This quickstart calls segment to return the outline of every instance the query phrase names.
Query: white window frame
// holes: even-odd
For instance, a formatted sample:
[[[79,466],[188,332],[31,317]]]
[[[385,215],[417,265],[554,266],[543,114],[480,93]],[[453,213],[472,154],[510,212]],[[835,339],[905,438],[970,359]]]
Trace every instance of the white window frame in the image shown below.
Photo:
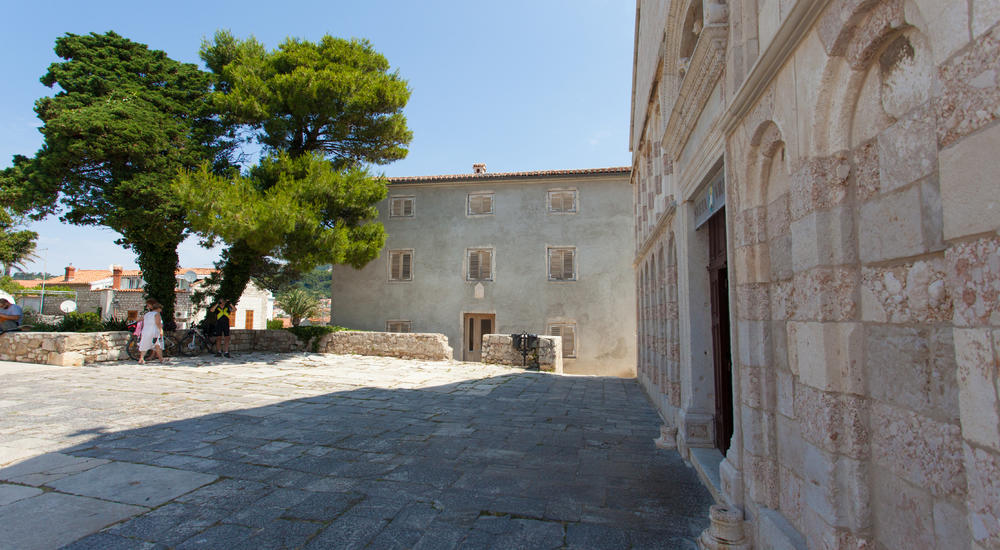
[[[546,270],[549,281],[558,282],[568,282],[578,280],[578,260],[576,252],[576,247],[568,246],[548,246],[546,256]],[[572,268],[572,272],[570,276],[557,278],[553,276],[552,267],[552,259],[554,253],[562,253],[567,251],[572,253],[573,261]],[[565,258],[562,263],[565,268]]]
[[[577,323],[574,321],[561,321],[559,322],[551,322],[547,324],[546,333],[551,336],[559,336],[563,338],[563,358],[576,358],[579,346],[579,333],[577,329]],[[568,327],[572,329],[573,339],[572,337],[573,345],[571,350],[567,351],[565,344],[565,338],[563,329]],[[554,333],[559,331],[559,335]]]
[[[410,320],[386,320],[386,328],[385,332],[396,333],[412,333],[412,324]],[[393,330],[393,328],[400,328],[406,330]]]
[[[394,196],[390,197],[389,218],[411,218],[415,217],[415,196],[410,195],[404,196]],[[405,205],[407,201],[409,202],[410,210],[409,214],[405,214]],[[400,209],[400,213],[397,213],[396,204],[401,204]]]
[[[465,260],[465,276],[466,280],[472,282],[493,281],[495,272],[495,249],[492,247],[473,247],[466,249]],[[472,257],[473,253],[481,253],[488,252],[490,259],[489,273],[483,278],[473,278],[471,270],[472,264]]]
[[[579,210],[579,193],[577,189],[573,188],[558,188],[556,189],[549,189],[547,192],[546,204],[548,213],[559,214],[576,214]],[[571,192],[572,196],[572,204],[570,209],[556,209],[553,205],[553,195]],[[565,201],[561,199],[559,203],[564,205]]]
[[[495,192],[491,191],[485,191],[481,192],[470,192],[467,196],[467,216],[490,216],[495,214]],[[481,200],[481,197],[486,197],[488,196],[490,200],[489,211],[481,212],[474,212],[473,209],[474,198]]]
[[[387,278],[390,283],[398,283],[409,282],[413,280],[414,264],[413,260],[414,254],[413,249],[397,249],[389,251],[387,262]],[[400,278],[396,279],[393,278],[393,259],[395,255],[400,255]],[[402,273],[403,269],[402,258],[405,255],[409,255],[409,278],[402,278]]]

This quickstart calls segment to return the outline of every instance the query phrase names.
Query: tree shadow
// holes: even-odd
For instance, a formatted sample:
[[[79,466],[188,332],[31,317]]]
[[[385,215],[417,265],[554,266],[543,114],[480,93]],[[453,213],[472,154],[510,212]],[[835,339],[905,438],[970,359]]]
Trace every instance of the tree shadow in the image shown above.
[[[87,441],[0,470],[0,480],[73,494],[73,478],[106,466],[106,462],[155,467],[141,472],[200,475],[197,488],[166,499],[150,503],[137,515],[70,544],[71,548],[132,548],[147,542],[180,548],[209,547],[242,548],[303,547],[526,548],[694,548],[694,539],[706,526],[711,496],[676,453],[657,450],[653,444],[661,422],[634,380],[524,373],[416,389],[361,388],[295,399],[260,407],[217,413],[108,434],[101,427],[74,433],[97,435]],[[115,501],[117,496],[79,494]],[[47,463],[57,457],[63,472]]]

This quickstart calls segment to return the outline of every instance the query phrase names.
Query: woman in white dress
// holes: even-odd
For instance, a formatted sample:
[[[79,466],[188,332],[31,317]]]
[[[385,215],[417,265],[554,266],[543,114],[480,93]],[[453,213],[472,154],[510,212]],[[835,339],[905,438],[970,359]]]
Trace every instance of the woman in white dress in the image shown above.
[[[140,364],[145,364],[144,358],[147,352],[152,349],[157,359],[162,363],[166,362],[162,354],[163,348],[163,328],[161,315],[162,307],[155,299],[150,298],[146,302],[148,311],[143,318],[143,326],[138,347],[140,355],[138,362]]]

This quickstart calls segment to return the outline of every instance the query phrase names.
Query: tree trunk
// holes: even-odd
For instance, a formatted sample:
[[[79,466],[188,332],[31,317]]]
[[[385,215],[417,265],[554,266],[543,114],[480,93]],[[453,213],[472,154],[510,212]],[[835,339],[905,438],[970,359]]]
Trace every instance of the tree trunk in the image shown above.
[[[241,240],[233,244],[223,252],[223,265],[221,269],[222,279],[215,299],[225,298],[234,304],[238,303],[248,284],[254,268],[260,261],[260,256],[246,242]]]
[[[133,247],[138,256],[137,261],[145,281],[144,292],[145,297],[155,299],[163,306],[162,317],[165,323],[174,323],[176,298],[176,273],[179,261],[177,250],[180,240],[176,240],[172,247],[168,245],[148,243],[134,244]]]

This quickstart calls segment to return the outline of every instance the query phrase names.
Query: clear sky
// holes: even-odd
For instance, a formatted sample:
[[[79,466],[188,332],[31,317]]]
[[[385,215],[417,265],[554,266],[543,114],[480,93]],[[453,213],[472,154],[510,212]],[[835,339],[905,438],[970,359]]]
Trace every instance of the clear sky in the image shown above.
[[[32,155],[42,143],[32,103],[53,91],[38,82],[48,65],[59,60],[53,52],[55,38],[66,33],[114,32],[164,51],[173,59],[202,65],[197,54],[201,41],[220,29],[230,29],[238,38],[252,35],[272,49],[288,36],[316,41],[325,34],[369,39],[409,83],[413,94],[404,112],[414,136],[407,159],[374,169],[390,176],[470,173],[474,162],[485,162],[490,172],[629,166],[628,135],[635,4],[628,0],[505,0],[501,2],[469,0],[337,0],[276,2],[212,0],[154,3],[94,0],[89,2],[69,1],[10,2],[5,6],[0,65],[6,74],[0,81],[0,168],[10,166],[13,154]],[[39,245],[47,271],[60,274],[66,265],[95,270],[116,263],[135,269],[134,255],[113,243],[118,234],[107,229],[64,225],[53,216],[29,227],[40,234]],[[191,238],[179,248],[183,267],[207,267],[218,258],[217,250],[204,250]],[[42,271],[42,258],[27,267],[29,271]]]

